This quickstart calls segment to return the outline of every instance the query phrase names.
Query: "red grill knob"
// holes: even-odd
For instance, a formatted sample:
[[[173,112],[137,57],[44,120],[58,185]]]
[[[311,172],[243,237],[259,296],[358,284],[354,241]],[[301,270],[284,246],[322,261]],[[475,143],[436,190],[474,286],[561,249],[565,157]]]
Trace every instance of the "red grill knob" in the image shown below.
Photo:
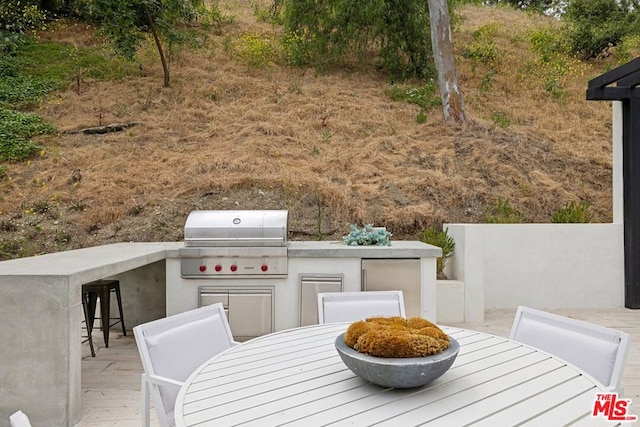
[[[199,267],[199,271],[201,272],[205,272],[207,268],[206,265],[200,265]]]
[[[237,269],[238,268],[237,265],[234,264],[230,266],[230,270],[233,272],[235,272]]]
[[[216,272],[220,272],[222,270],[222,266],[218,264],[218,265],[215,266],[215,270]]]
[[[261,269],[264,273],[265,272],[268,270],[268,266],[265,264],[264,263],[261,267]]]

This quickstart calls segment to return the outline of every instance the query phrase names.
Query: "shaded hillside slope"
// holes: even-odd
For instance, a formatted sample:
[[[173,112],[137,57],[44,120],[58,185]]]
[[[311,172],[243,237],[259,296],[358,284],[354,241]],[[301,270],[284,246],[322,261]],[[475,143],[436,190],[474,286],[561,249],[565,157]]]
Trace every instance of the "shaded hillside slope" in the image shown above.
[[[608,103],[585,101],[587,81],[606,70],[606,63],[585,64],[566,58],[547,64],[531,48],[531,34],[558,26],[556,21],[506,9],[470,7],[463,10],[463,20],[454,34],[459,74],[470,124],[460,127],[444,125],[438,108],[427,111],[427,123],[417,123],[418,106],[389,98],[390,82],[372,69],[340,70],[324,73],[273,64],[255,68],[232,46],[245,34],[272,40],[280,30],[255,20],[250,7],[229,1],[224,12],[235,18],[223,26],[222,35],[212,34],[205,48],[183,51],[172,58],[172,88],[161,88],[162,72],[150,44],[141,53],[141,75],[114,82],[84,81],[79,93],[70,86],[44,103],[37,113],[54,123],[62,133],[42,141],[45,150],[30,162],[6,165],[8,178],[1,182],[0,219],[1,256],[12,257],[124,241],[180,241],[186,216],[193,209],[289,209],[291,239],[339,239],[354,222],[386,226],[398,238],[415,238],[426,226],[448,222],[482,222],[499,200],[507,200],[531,222],[548,222],[554,212],[570,201],[590,203],[594,222],[611,222],[611,108]],[[69,26],[41,36],[78,44],[96,42],[90,31]],[[138,123],[123,132],[93,135],[67,132],[106,123]],[[490,46],[498,55],[486,63],[477,59]]]

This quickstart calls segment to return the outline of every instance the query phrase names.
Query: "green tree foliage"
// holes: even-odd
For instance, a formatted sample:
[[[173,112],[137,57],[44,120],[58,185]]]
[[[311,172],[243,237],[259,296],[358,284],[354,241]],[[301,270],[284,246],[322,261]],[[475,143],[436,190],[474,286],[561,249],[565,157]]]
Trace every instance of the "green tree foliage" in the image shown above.
[[[640,2],[636,0],[570,0],[567,4],[566,11],[563,17],[567,24],[567,34],[571,42],[571,51],[586,59],[596,57],[609,47],[616,46],[627,35],[640,33]]]
[[[31,1],[25,0],[0,0],[0,32],[7,33],[23,33],[30,30],[43,29],[46,18],[44,11]]]
[[[557,0],[488,0],[487,4],[493,5],[498,4],[507,4],[516,8],[520,9],[524,9],[537,12],[542,13],[556,6],[561,1]]]
[[[165,52],[168,46],[169,51],[173,46],[194,40],[193,32],[188,30],[185,24],[192,23],[199,18],[206,18],[198,22],[206,25],[220,21],[220,15],[215,8],[208,8],[202,0],[0,0],[0,32],[18,33],[34,29],[42,29],[47,17],[70,16],[96,24],[104,36],[112,42],[116,52],[129,59],[133,59],[141,43],[151,34],[156,44],[163,67],[166,87],[170,85],[169,67]]]
[[[299,62],[302,57],[308,64],[320,67],[335,64],[342,60],[353,58],[364,60],[373,56],[377,64],[393,78],[420,77],[435,76],[431,50],[428,2],[408,0],[274,0],[273,11],[284,26],[286,40],[295,40],[298,51],[295,56]]]
[[[193,22],[206,10],[199,0],[186,1],[182,0],[111,0],[92,0],[93,19],[99,23],[102,34],[112,41],[117,52],[128,58],[132,59],[141,43],[150,33],[154,38],[163,67],[165,77],[164,86],[169,86],[169,69],[163,44],[168,44],[169,48],[174,45],[183,43],[189,39],[188,33],[182,30],[182,24]]]

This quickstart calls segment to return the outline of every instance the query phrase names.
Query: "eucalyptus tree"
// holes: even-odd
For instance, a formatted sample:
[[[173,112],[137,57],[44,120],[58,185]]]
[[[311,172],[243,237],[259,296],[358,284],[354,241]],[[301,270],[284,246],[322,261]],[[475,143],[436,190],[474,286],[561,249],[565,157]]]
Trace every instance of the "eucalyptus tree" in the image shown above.
[[[428,0],[431,32],[431,41],[434,59],[438,73],[438,78],[443,110],[443,116],[446,121],[452,121],[459,124],[466,122],[466,113],[465,113],[462,93],[458,79],[455,63],[455,59],[450,24],[449,6],[447,0]]]

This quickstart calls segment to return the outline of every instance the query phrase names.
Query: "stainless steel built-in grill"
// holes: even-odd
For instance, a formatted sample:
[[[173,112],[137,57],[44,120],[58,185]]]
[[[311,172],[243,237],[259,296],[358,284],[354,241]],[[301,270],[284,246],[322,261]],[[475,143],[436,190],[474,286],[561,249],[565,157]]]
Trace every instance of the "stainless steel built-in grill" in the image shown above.
[[[288,212],[277,210],[232,210],[226,211],[202,210],[191,212],[186,220],[184,232],[184,248],[179,250],[180,270],[181,279],[174,282],[179,286],[170,290],[189,293],[197,289],[198,306],[221,303],[227,315],[233,335],[238,341],[274,332],[275,298],[276,289],[286,284],[288,269],[288,245],[287,234]],[[191,301],[196,301],[195,295]]]
[[[255,278],[259,277],[270,278],[287,277],[287,240],[288,211],[282,210],[202,210],[190,212],[185,224],[184,237],[185,247],[180,250],[181,266],[181,277],[186,278]]]

